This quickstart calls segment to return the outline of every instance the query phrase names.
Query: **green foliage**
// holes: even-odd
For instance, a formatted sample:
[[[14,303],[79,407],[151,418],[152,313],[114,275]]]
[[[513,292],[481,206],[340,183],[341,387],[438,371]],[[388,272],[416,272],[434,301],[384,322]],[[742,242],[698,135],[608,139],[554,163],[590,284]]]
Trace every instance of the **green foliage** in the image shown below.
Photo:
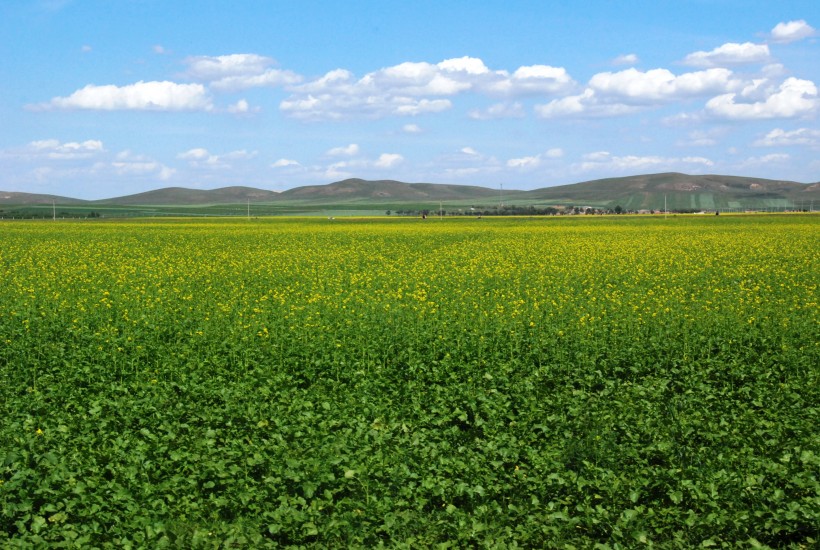
[[[256,547],[541,547],[570,548],[815,547],[820,539],[820,311],[818,300],[820,219],[812,217],[678,217],[674,218],[470,219],[304,220],[6,224],[0,263],[0,547],[187,548]]]

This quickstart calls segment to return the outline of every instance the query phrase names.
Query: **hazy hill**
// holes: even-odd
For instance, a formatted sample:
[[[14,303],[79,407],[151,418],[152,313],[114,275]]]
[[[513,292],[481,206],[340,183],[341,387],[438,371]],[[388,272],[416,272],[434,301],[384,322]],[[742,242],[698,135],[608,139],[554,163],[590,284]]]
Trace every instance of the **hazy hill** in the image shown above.
[[[53,203],[63,205],[74,205],[85,204],[89,201],[59,196],[44,194],[36,194],[21,192],[8,192],[0,191],[0,204],[5,205],[50,205]]]
[[[178,205],[227,204],[244,203],[248,201],[258,202],[273,200],[280,194],[276,192],[241,186],[233,186],[210,190],[202,190],[177,187],[169,187],[121,197],[92,201],[95,204],[138,205]]]
[[[666,205],[669,210],[695,210],[820,208],[820,183],[808,184],[787,181],[720,175],[690,175],[679,173],[662,173],[602,179],[527,191],[503,190],[503,202],[508,205],[560,205],[591,206],[612,208],[618,205],[627,210],[660,210]],[[207,208],[223,205],[266,204],[272,209],[289,209],[295,212],[338,205],[377,210],[384,204],[393,209],[405,204],[412,208],[442,202],[483,205],[498,204],[500,190],[476,186],[421,183],[407,183],[391,180],[368,181],[360,179],[349,179],[324,185],[298,187],[280,193],[248,187],[236,186],[210,190],[169,187],[132,195],[93,201],[86,201],[63,197],[14,192],[0,192],[0,205],[30,206],[41,209],[55,201],[56,205],[83,207],[127,208],[142,212],[142,207],[159,208],[188,206]]]
[[[422,183],[407,183],[391,180],[370,181],[353,178],[325,185],[299,187],[282,192],[279,196],[279,200],[296,200],[323,203],[354,202],[413,202],[424,201],[469,200],[497,195],[497,191],[485,187]]]
[[[820,200],[820,184],[809,185],[788,181],[733,176],[711,175],[690,175],[678,173],[653,174],[594,180],[575,184],[543,188],[520,193],[516,198],[547,202],[604,205],[614,206],[616,203],[627,209],[661,209],[666,199],[669,209],[697,209],[755,208],[778,207],[792,205],[799,206],[802,201]]]

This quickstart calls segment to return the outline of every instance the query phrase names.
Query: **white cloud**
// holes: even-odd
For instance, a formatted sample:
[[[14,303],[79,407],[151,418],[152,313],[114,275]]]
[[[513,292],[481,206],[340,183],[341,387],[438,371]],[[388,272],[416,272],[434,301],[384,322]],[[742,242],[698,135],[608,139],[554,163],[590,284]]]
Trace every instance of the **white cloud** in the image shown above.
[[[166,49],[161,45],[157,45],[152,46],[152,51],[156,54],[160,55],[168,53]]]
[[[185,160],[203,160],[207,159],[210,155],[206,149],[202,148],[195,148],[179,154],[177,158]]]
[[[563,157],[564,151],[560,148],[551,148],[543,153],[536,155],[509,159],[506,163],[506,167],[522,170],[529,170],[534,169],[540,166],[544,160],[557,159]]]
[[[536,105],[534,109],[537,115],[542,118],[551,118],[583,116],[596,117],[607,117],[627,115],[638,111],[642,107],[635,105],[630,105],[620,102],[609,102],[605,99],[601,99],[592,88],[587,88],[582,94],[570,96],[554,100],[547,104]]]
[[[506,164],[508,168],[529,169],[533,169],[538,167],[541,163],[541,159],[540,154],[536,156],[530,156],[518,158],[509,159]]]
[[[477,156],[479,155],[478,151],[471,147],[464,147],[459,151],[465,155],[472,156]]]
[[[204,56],[190,57],[185,60],[189,67],[186,75],[196,80],[209,82],[210,88],[220,91],[234,91],[257,87],[273,87],[297,84],[303,80],[301,76],[289,71],[270,68],[276,62],[271,58],[254,54],[232,54],[220,56]]]
[[[676,75],[665,69],[656,69],[645,71],[630,68],[619,72],[605,72],[596,74],[589,80],[589,85],[582,93],[553,100],[549,103],[534,106],[537,116],[545,118],[588,116],[593,117],[607,117],[631,114],[643,108],[660,105],[680,100],[703,96],[735,89],[740,85],[740,81],[736,80],[730,70],[718,68]]]
[[[81,52],[84,53],[89,53],[93,51],[93,48],[89,45],[83,45],[81,48]]]
[[[794,20],[796,21],[782,22],[777,24],[771,31],[771,37],[775,42],[786,43],[797,41],[815,35],[816,31],[804,20]]]
[[[281,158],[270,165],[274,168],[297,167],[302,166],[299,162],[291,159]]]
[[[248,75],[228,76],[210,83],[210,87],[215,90],[228,92],[241,90],[258,87],[277,87],[289,85],[297,83],[301,81],[302,77],[290,71],[284,71],[276,69],[270,69],[260,74]]]
[[[729,65],[734,65],[760,63],[765,63],[771,58],[768,46],[764,44],[756,44],[749,42],[741,44],[737,43],[727,43],[708,52],[700,51],[689,54],[683,61],[684,64],[693,66],[704,67],[719,67]]]
[[[374,162],[374,166],[380,168],[390,168],[404,161],[404,157],[400,154],[388,153],[384,153],[379,156],[379,158]]]
[[[479,120],[486,120],[504,118],[520,118],[524,116],[524,112],[523,105],[519,102],[508,103],[508,102],[494,104],[483,110],[474,109],[467,114],[471,118]]]
[[[108,177],[112,174],[119,177],[143,179],[148,178],[155,178],[165,182],[177,174],[175,170],[147,156],[136,154],[129,150],[124,150],[117,154],[111,162],[97,162],[90,168],[90,173],[98,177]]]
[[[514,96],[523,95],[546,95],[555,94],[567,91],[573,87],[575,83],[564,68],[545,65],[520,66],[510,77],[504,70],[495,73],[496,78],[481,87],[492,94],[510,95]]]
[[[697,130],[691,131],[688,135],[688,139],[677,141],[678,146],[701,147],[710,147],[718,144],[717,138],[724,132],[720,129],[712,129],[708,130]]]
[[[712,98],[706,103],[706,111],[715,117],[738,120],[751,119],[792,118],[814,113],[818,108],[818,93],[816,85],[811,81],[792,78],[786,79],[776,90],[768,91],[761,85],[766,82],[760,81],[745,89],[741,94],[729,93]],[[757,101],[745,102],[737,102],[738,98],[745,99],[758,97],[764,93],[766,98],[761,98]]]
[[[662,169],[666,170],[681,167],[689,167],[698,166],[709,167],[714,165],[713,161],[704,157],[688,157],[680,158],[657,156],[638,156],[634,155],[620,156],[613,155],[608,152],[601,151],[588,154],[582,157],[582,162],[573,166],[579,172],[598,171],[640,171],[652,169]]]
[[[790,155],[783,153],[776,153],[755,157],[750,157],[741,162],[741,167],[754,167],[765,166],[773,164],[780,164],[788,162],[791,158]]]
[[[634,65],[638,63],[640,58],[635,54],[624,54],[619,56],[612,60],[612,65]]]
[[[204,81],[214,81],[233,76],[245,76],[251,74],[261,74],[270,66],[276,63],[273,59],[255,54],[233,54],[220,56],[195,56],[184,59],[188,67],[187,75],[192,78]]]
[[[337,120],[357,116],[377,118],[392,115],[415,115],[446,110],[452,107],[450,97],[469,92],[493,96],[552,95],[570,90],[575,84],[565,69],[546,65],[523,66],[512,72],[491,70],[478,58],[463,57],[445,60],[437,64],[422,62],[405,62],[369,73],[358,79],[348,70],[337,69],[304,84],[287,86],[293,94],[280,103],[280,109],[288,115],[297,118],[313,120]],[[474,112],[475,118],[517,115],[519,114],[492,108],[485,114]]]
[[[211,154],[207,149],[201,148],[194,148],[177,155],[177,158],[188,161],[189,165],[193,168],[220,169],[228,169],[232,167],[231,161],[240,160],[245,160],[253,158],[257,155],[257,151],[249,152],[245,150],[237,150],[221,155]]]
[[[350,144],[346,146],[336,147],[331,149],[326,152],[326,155],[331,156],[353,156],[358,154],[360,150],[359,144]]]
[[[89,158],[105,151],[102,142],[98,140],[88,140],[81,142],[68,142],[62,143],[55,139],[32,141],[26,148],[26,156],[37,157],[42,157],[54,160],[72,160]]]
[[[431,100],[389,95],[371,96],[347,95],[343,93],[339,95],[328,94],[301,96],[293,96],[280,102],[280,110],[287,115],[297,119],[308,120],[341,120],[357,116],[361,116],[369,118],[379,118],[390,115],[407,116],[439,112],[450,109],[452,105],[451,101],[445,99]]]
[[[172,177],[177,171],[153,160],[130,160],[119,160],[111,162],[110,166],[117,175],[124,176],[148,176],[153,175],[162,181],[166,181]],[[97,165],[96,170],[99,171],[103,166]]]
[[[602,96],[616,97],[629,103],[651,103],[704,95],[727,90],[734,85],[731,71],[718,68],[683,74],[677,76],[665,69],[655,69],[644,72],[631,68],[615,73],[605,72],[594,75],[589,82],[589,87]]]
[[[753,143],[757,146],[783,146],[806,145],[815,147],[820,145],[820,130],[804,128],[788,131],[777,128],[768,133],[763,137]]]
[[[416,124],[405,124],[402,128],[402,132],[409,134],[418,134],[422,132],[422,130],[420,126]]]
[[[404,98],[396,98],[399,104],[395,108],[393,112],[398,115],[417,115],[425,113],[429,113],[440,112],[452,108],[452,103],[448,100],[433,100],[423,99],[418,101],[408,100]]]
[[[450,72],[462,72],[474,75],[482,75],[487,74],[491,71],[486,66],[481,59],[468,57],[461,57],[463,58],[451,59],[443,61],[438,64],[438,68]]]
[[[179,84],[167,81],[157,81],[145,82],[141,81],[134,84],[124,86],[106,85],[102,86],[88,85],[67,97],[57,97],[45,104],[30,106],[34,110],[75,109],[112,111],[119,110],[167,111],[178,111],[195,110],[208,111],[213,108],[210,98],[202,84]]]
[[[246,99],[240,99],[235,103],[228,106],[227,111],[230,113],[240,115],[259,111],[259,108],[257,107],[252,108]]]

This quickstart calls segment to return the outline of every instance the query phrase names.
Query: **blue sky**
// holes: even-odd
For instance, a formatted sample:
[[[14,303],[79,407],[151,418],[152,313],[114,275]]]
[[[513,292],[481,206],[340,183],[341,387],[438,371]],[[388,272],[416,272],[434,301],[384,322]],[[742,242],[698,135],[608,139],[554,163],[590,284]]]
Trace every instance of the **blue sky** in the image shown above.
[[[820,31],[820,4],[816,1],[755,2],[728,0],[662,2],[430,1],[332,1],[6,0],[0,10],[0,189],[102,199],[168,186],[207,188],[241,185],[278,190],[354,177],[530,189],[607,177],[670,171],[742,175],[809,182],[820,181]]]

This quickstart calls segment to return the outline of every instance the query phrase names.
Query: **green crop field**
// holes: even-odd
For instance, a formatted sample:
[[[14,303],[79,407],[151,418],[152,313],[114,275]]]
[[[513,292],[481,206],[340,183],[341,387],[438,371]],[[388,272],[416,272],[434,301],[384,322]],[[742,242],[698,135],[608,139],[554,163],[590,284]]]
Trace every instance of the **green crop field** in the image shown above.
[[[0,546],[11,548],[479,547],[484,548],[817,548],[820,531],[820,216],[797,215],[592,217],[521,219],[190,219],[0,222]]]

